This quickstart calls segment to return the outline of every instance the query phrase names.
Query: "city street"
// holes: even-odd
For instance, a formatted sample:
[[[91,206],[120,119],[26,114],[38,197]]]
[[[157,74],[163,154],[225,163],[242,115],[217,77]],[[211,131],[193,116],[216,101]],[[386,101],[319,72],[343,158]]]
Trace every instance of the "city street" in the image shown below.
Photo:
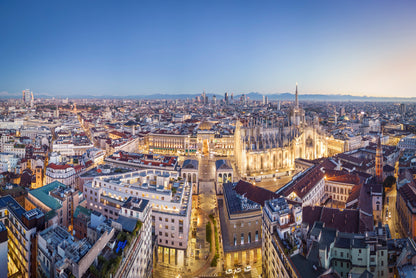
[[[390,190],[386,192],[385,207],[383,215],[384,219],[384,222],[388,224],[390,229],[392,239],[393,238],[401,238],[406,236],[407,235],[403,235],[403,233],[400,227],[400,224],[396,208],[396,204],[397,188],[395,183]],[[389,213],[391,213],[391,217],[389,217]],[[386,222],[386,218],[387,216],[387,220]]]

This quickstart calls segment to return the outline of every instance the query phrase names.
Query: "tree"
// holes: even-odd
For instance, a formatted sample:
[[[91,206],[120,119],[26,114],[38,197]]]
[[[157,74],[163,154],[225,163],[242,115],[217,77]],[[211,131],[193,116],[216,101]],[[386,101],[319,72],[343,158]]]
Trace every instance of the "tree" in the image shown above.
[[[392,176],[391,175],[389,176],[384,180],[383,185],[384,187],[391,188],[393,184],[394,185],[396,183],[396,179]]]

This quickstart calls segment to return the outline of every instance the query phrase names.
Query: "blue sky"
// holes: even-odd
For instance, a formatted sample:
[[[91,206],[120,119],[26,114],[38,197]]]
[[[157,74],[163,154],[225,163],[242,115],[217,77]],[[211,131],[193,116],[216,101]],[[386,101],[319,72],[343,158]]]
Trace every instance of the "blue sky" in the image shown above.
[[[237,94],[255,91],[265,94],[293,91],[296,81],[302,93],[346,94],[376,96],[416,96],[416,1],[189,1],[17,1],[0,0],[0,92],[17,93],[28,87],[38,94],[69,96],[73,94],[116,95],[199,93],[204,89],[209,93],[233,92]]]

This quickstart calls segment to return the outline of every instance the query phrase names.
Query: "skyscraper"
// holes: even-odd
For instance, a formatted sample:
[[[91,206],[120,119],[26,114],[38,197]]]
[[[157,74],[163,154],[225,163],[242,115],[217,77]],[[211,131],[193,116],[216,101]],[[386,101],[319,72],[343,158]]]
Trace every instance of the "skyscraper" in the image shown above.
[[[23,102],[27,105],[31,105],[32,107],[33,103],[33,93],[30,89],[26,89],[22,91],[23,98]]]

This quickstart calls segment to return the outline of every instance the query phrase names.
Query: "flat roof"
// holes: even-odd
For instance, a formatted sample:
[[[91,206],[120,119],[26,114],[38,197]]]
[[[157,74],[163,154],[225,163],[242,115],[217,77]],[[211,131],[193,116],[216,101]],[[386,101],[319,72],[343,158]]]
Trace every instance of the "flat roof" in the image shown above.
[[[19,220],[21,219],[23,215],[26,211],[12,196],[8,195],[7,196],[1,197],[0,200],[0,207],[7,207],[11,210],[12,210],[14,214],[18,216]]]

